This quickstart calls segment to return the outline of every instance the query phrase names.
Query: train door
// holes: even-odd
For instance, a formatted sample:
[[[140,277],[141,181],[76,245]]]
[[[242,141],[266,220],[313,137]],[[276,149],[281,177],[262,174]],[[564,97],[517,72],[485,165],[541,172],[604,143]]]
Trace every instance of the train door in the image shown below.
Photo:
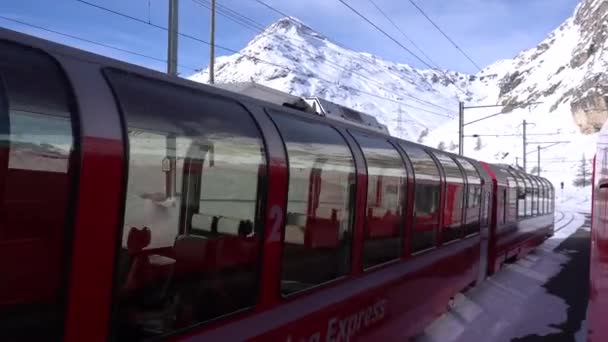
[[[0,169],[0,277],[0,329],[4,341],[60,340],[64,334],[64,324],[66,313],[67,284],[69,277],[75,209],[75,189],[79,167],[79,154],[77,114],[70,105],[74,99],[63,72],[52,58],[37,50],[4,41],[0,43],[0,124],[1,128]]]
[[[487,273],[488,265],[489,235],[489,215],[491,206],[490,202],[492,198],[492,193],[489,189],[489,187],[482,187],[481,210],[480,235],[481,239],[480,246],[480,263],[479,272],[478,276],[477,283],[478,284],[484,281]]]

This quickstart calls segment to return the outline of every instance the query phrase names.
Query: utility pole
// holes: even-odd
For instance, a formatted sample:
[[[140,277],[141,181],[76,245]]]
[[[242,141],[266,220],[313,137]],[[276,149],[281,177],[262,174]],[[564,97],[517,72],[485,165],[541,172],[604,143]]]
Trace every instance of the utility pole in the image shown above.
[[[210,31],[210,51],[209,74],[209,83],[214,85],[214,66],[215,56],[214,58],[215,50],[215,16],[216,0],[211,0],[211,21],[210,19],[211,24]]]
[[[464,102],[460,100],[459,105],[459,155],[461,156],[463,155],[463,151],[464,131],[463,133],[464,125]]]
[[[586,161],[583,153],[583,160],[582,158],[583,163],[582,165],[583,183],[583,189],[586,185]]]
[[[540,145],[537,145],[537,154],[538,152],[537,161],[537,176],[541,177],[540,176],[540,170],[541,172],[540,165],[540,149],[541,151]]]
[[[523,120],[523,168],[524,172],[527,172],[526,164],[527,160],[526,155],[526,148],[527,144],[526,139],[526,127],[527,125],[526,120]]]
[[[395,120],[397,124],[396,131],[397,134],[399,138],[403,138],[404,129],[403,124],[404,123],[403,114],[401,107],[399,106],[398,108],[397,119]]]
[[[173,76],[177,76],[178,44],[178,12],[179,8],[178,4],[178,0],[169,0],[169,14],[168,19],[169,23],[168,32],[168,47],[167,70],[168,75]],[[169,135],[166,139],[166,155],[167,165],[163,165],[163,169],[166,173],[165,186],[166,197],[171,198],[175,197],[176,191],[176,135]]]
[[[177,57],[178,47],[178,0],[169,0],[169,15],[168,19],[169,23],[168,36],[168,48],[167,69],[167,73],[172,76],[177,76],[177,63],[178,55]]]

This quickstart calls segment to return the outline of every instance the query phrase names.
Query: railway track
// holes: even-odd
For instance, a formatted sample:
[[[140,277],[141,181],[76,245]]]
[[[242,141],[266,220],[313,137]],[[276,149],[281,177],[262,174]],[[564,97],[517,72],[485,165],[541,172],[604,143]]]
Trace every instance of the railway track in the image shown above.
[[[565,213],[561,211],[557,212],[562,215],[559,219],[555,221],[555,227],[554,232],[556,232],[564,228],[574,221],[575,217],[575,213],[569,212]]]

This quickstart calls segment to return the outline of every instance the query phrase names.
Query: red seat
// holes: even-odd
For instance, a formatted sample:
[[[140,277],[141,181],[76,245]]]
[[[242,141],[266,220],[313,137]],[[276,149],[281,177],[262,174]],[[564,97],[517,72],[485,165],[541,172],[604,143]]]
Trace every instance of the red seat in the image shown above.
[[[151,276],[149,256],[142,251],[151,243],[151,232],[149,228],[145,227],[141,229],[131,227],[128,234],[127,243],[128,267],[126,278],[122,290],[125,293],[144,287]]]
[[[330,219],[308,217],[305,230],[305,245],[309,248],[334,248],[338,246],[339,242],[339,222],[337,219],[337,212],[334,208]]]

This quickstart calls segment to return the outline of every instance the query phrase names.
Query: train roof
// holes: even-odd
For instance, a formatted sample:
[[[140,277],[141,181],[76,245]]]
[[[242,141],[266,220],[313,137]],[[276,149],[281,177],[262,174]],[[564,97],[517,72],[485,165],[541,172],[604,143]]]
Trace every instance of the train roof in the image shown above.
[[[88,63],[98,64],[100,68],[118,68],[128,73],[138,74],[147,77],[161,80],[183,86],[203,90],[214,95],[232,99],[247,104],[261,106],[267,109],[279,111],[305,119],[326,122],[329,118],[333,125],[365,132],[369,134],[381,136],[394,141],[399,141],[406,145],[415,146],[434,153],[441,153],[458,158],[463,158],[473,163],[483,179],[489,176],[477,160],[464,156],[460,156],[411,141],[398,138],[390,135],[386,126],[379,123],[375,117],[331,102],[318,97],[308,97],[304,98],[307,102],[316,101],[322,106],[314,112],[303,108],[297,99],[301,98],[258,84],[247,82],[216,85],[210,85],[174,76],[127,62],[104,56],[4,28],[0,28],[0,40],[18,41],[25,45],[40,49],[60,60],[65,61],[69,58]],[[319,115],[320,111],[326,115]]]

